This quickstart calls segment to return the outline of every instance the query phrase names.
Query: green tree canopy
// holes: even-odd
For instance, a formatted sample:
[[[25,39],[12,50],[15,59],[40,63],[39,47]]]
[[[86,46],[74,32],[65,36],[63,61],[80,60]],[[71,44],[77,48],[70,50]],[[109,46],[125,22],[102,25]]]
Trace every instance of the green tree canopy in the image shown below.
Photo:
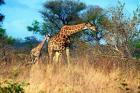
[[[49,31],[50,29],[50,34],[54,35],[55,34],[60,30],[63,25],[72,24],[79,23],[81,20],[80,16],[79,18],[79,13],[86,8],[86,5],[83,3],[77,0],[55,0],[51,1],[46,1],[43,6],[44,9],[41,11],[39,12],[41,13],[44,20],[44,25],[46,24]]]
[[[60,29],[63,25],[72,24],[77,24],[83,22],[87,22],[91,21],[91,22],[95,23],[96,20],[96,23],[100,24],[104,22],[105,18],[108,19],[105,16],[104,12],[103,12],[104,10],[98,6],[88,6],[82,2],[81,2],[78,0],[53,0],[49,1],[46,1],[43,5],[43,10],[39,12],[41,13],[43,18],[43,22],[39,22],[35,20],[32,25],[27,27],[29,31],[32,31],[36,33],[40,32],[38,33],[42,35],[43,35],[47,33],[51,34],[52,36],[59,32],[60,30]],[[82,36],[78,34],[77,34],[76,36]]]
[[[4,0],[0,0],[0,5],[5,3]]]
[[[14,44],[15,40],[15,39],[10,36],[9,37],[6,33],[6,30],[1,27],[0,28],[0,44],[4,45],[2,44],[6,45],[4,44]]]
[[[4,15],[0,13],[0,22],[4,19]],[[4,4],[5,3],[4,0],[0,0],[0,5]]]
[[[11,44],[13,44],[15,40],[15,39],[10,36],[9,37],[6,33],[6,29],[2,28],[1,23],[0,25],[0,45]],[[2,22],[4,17],[4,15],[0,13],[0,22]],[[4,0],[0,0],[0,5],[5,4]]]

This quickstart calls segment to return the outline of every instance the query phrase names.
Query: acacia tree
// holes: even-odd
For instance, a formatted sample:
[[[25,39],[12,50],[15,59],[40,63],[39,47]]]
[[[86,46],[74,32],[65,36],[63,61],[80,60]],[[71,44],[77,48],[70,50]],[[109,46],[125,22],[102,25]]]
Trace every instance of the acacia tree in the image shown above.
[[[54,0],[50,1],[46,1],[43,5],[43,10],[41,11],[40,12],[43,18],[43,22],[41,23],[37,22],[39,21],[34,21],[32,25],[27,27],[29,31],[33,31],[33,32],[41,34],[42,35],[46,35],[44,34],[48,33],[52,36],[58,33],[63,25],[72,24],[76,24],[81,22],[82,20],[79,14],[85,9],[86,9],[86,5],[78,0]],[[79,37],[80,37],[80,33],[76,34],[76,38],[72,37],[75,38],[72,40],[74,40]]]
[[[103,39],[106,31],[107,28],[108,30],[108,25],[110,24],[110,20],[108,19],[107,12],[109,12],[104,9],[98,6],[90,6],[87,8],[87,12],[86,10],[84,14],[83,12],[82,19],[85,21],[89,21],[96,25],[96,26],[97,31],[94,36],[92,35],[94,34],[90,34],[94,37],[94,41],[96,41],[96,43],[97,47],[100,43],[100,40]]]
[[[106,38],[109,44],[114,46],[113,47],[113,48],[120,53],[122,54],[120,55],[127,57],[131,57],[131,51],[132,47],[130,43],[132,41],[137,37],[139,33],[138,29],[138,25],[140,25],[140,8],[137,8],[132,17],[127,17],[129,16],[124,13],[124,8],[125,4],[120,2],[119,2],[117,7],[113,8],[111,8],[109,14],[108,13],[110,20],[111,24],[110,22],[107,35],[108,38]],[[112,42],[114,43],[111,43]]]
[[[84,3],[74,0],[55,0],[51,1],[47,1],[45,4],[44,2],[44,10],[42,11],[41,12],[43,16],[43,18],[47,21],[49,20],[51,22],[57,27],[59,28],[62,26],[60,25],[59,27],[58,23],[57,25],[55,21],[59,21],[62,25],[69,24],[72,22],[77,22],[74,20],[76,20],[80,19],[78,15],[79,12],[86,8],[86,5]],[[56,19],[57,20],[52,20],[52,18]]]

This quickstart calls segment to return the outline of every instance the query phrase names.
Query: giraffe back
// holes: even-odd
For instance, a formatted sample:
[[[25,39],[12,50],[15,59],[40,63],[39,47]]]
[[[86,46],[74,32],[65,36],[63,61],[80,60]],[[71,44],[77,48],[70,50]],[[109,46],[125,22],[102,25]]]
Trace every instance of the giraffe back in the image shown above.
[[[63,50],[66,48],[64,47],[68,47],[70,43],[70,38],[66,35],[62,34],[64,35],[61,34],[59,34],[55,36],[50,39],[48,43],[48,49],[50,49],[50,48],[56,51]]]

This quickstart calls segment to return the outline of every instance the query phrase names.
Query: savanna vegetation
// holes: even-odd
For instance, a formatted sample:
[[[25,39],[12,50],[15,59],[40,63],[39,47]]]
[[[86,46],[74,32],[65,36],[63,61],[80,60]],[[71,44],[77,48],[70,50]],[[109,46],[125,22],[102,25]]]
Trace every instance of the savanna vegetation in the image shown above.
[[[57,34],[60,30],[62,26],[67,25],[71,25],[85,22],[89,22],[95,24],[97,28],[97,32],[92,32],[89,30],[82,31],[71,36],[70,38],[72,42],[70,48],[71,63],[69,66],[66,62],[65,52],[60,63],[56,64],[48,64],[47,47],[47,42],[42,51],[42,53],[39,64],[31,64],[30,54],[30,50],[41,42],[35,36],[27,37],[23,40],[14,38],[6,34],[6,29],[3,28],[4,14],[0,14],[0,93],[140,93],[140,7],[138,6],[133,12],[130,17],[126,10],[125,3],[118,1],[118,5],[106,8],[95,5],[87,5],[81,1],[77,0],[47,0],[42,6],[43,8],[39,11],[44,21],[34,20],[30,26],[27,26],[28,31],[44,36],[47,34],[51,34],[51,37]],[[4,0],[0,0],[0,6],[6,4]]]

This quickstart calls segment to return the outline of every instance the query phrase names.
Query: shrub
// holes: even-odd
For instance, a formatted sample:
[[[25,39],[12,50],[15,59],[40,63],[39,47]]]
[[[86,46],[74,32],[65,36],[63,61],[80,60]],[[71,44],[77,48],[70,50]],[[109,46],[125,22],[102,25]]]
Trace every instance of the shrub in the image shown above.
[[[0,93],[25,93],[24,90],[24,88],[22,87],[29,85],[27,83],[23,82],[19,82],[19,83],[11,81],[6,80],[6,81],[1,82],[0,85]]]

